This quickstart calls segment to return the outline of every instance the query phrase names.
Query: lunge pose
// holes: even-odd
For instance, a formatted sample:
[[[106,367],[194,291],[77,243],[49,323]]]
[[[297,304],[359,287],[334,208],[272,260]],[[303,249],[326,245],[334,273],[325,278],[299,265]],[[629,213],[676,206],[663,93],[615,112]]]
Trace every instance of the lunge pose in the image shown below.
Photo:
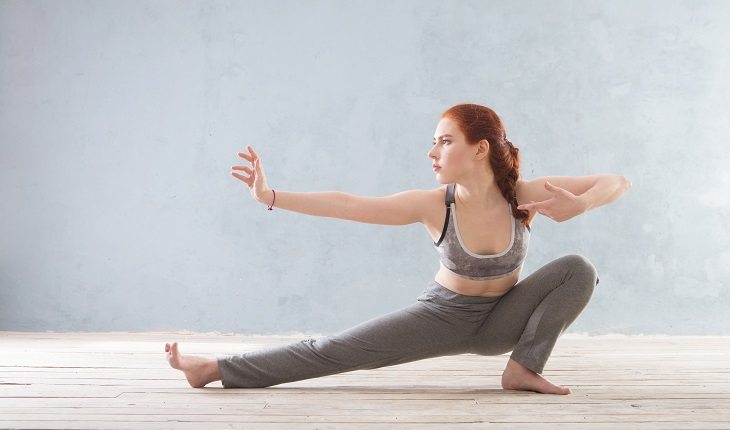
[[[232,175],[244,182],[255,200],[268,206],[319,216],[383,225],[423,224],[440,258],[439,270],[413,303],[330,336],[305,339],[285,345],[214,359],[180,354],[176,341],[164,346],[170,366],[183,371],[191,387],[201,387],[220,379],[224,387],[261,387],[362,369],[374,369],[433,357],[469,353],[491,356],[512,351],[501,379],[502,388],[568,395],[571,389],[549,382],[541,374],[559,336],[579,316],[588,303],[599,280],[595,266],[584,255],[570,254],[553,260],[518,282],[528,249],[532,221],[538,213],[560,223],[596,207],[613,202],[631,187],[628,179],[621,175],[551,176],[521,180],[519,150],[507,138],[502,121],[491,108],[474,104],[459,104],[445,111],[439,120],[431,148],[426,154],[432,161],[437,181],[442,185],[433,189],[408,190],[384,197],[359,196],[341,192],[288,192],[269,188],[260,156],[248,145],[248,153],[238,153],[252,166],[233,166]]]

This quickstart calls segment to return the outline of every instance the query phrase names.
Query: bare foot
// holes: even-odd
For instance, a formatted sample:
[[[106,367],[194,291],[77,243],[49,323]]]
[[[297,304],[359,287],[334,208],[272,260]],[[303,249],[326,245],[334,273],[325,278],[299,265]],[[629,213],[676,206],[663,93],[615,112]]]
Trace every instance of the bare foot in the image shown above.
[[[568,388],[553,384],[537,373],[531,370],[510,358],[506,367],[502,375],[501,384],[504,389],[535,391],[540,393],[557,394],[570,394],[573,392]]]
[[[174,368],[183,371],[189,384],[195,388],[201,388],[211,382],[222,379],[216,359],[211,359],[189,355],[183,355],[179,353],[177,341],[171,344],[166,342],[165,350],[169,364]]]

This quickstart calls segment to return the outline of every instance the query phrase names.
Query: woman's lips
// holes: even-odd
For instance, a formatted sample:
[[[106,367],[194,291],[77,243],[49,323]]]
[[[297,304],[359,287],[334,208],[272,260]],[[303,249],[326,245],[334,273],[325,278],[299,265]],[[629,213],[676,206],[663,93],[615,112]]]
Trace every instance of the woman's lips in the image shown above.
[[[433,170],[436,171],[440,169],[442,167],[440,166],[433,166]]]

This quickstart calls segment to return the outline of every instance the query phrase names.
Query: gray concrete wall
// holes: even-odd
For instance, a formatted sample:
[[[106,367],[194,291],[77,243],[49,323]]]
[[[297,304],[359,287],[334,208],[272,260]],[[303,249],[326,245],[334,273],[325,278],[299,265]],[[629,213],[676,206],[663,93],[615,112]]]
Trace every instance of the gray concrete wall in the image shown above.
[[[728,221],[729,195],[728,150],[730,1],[530,1],[524,2],[342,1],[213,2],[3,1],[0,9],[0,330],[182,330],[257,333],[331,333],[412,303],[438,269],[438,257],[423,226],[378,226],[275,210],[254,202],[244,184],[229,174],[237,153],[251,143],[263,158],[270,186],[283,191],[344,191],[367,196],[438,186],[426,155],[441,111],[459,102],[489,105],[503,117],[513,143],[522,149],[524,178],[552,175],[622,174],[632,179],[633,189],[618,201],[560,224],[541,216],[534,222],[530,252],[522,277],[564,254],[581,253],[597,266],[601,280],[590,305],[567,332],[646,334],[730,334]]]

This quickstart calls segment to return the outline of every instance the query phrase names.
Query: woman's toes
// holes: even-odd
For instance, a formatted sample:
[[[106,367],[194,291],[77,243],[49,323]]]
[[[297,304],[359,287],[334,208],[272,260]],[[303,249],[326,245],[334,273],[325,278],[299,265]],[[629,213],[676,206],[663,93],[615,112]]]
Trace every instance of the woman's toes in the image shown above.
[[[176,341],[168,348],[166,346],[167,354],[167,358],[169,363],[172,367],[177,369],[181,369],[181,359]]]

